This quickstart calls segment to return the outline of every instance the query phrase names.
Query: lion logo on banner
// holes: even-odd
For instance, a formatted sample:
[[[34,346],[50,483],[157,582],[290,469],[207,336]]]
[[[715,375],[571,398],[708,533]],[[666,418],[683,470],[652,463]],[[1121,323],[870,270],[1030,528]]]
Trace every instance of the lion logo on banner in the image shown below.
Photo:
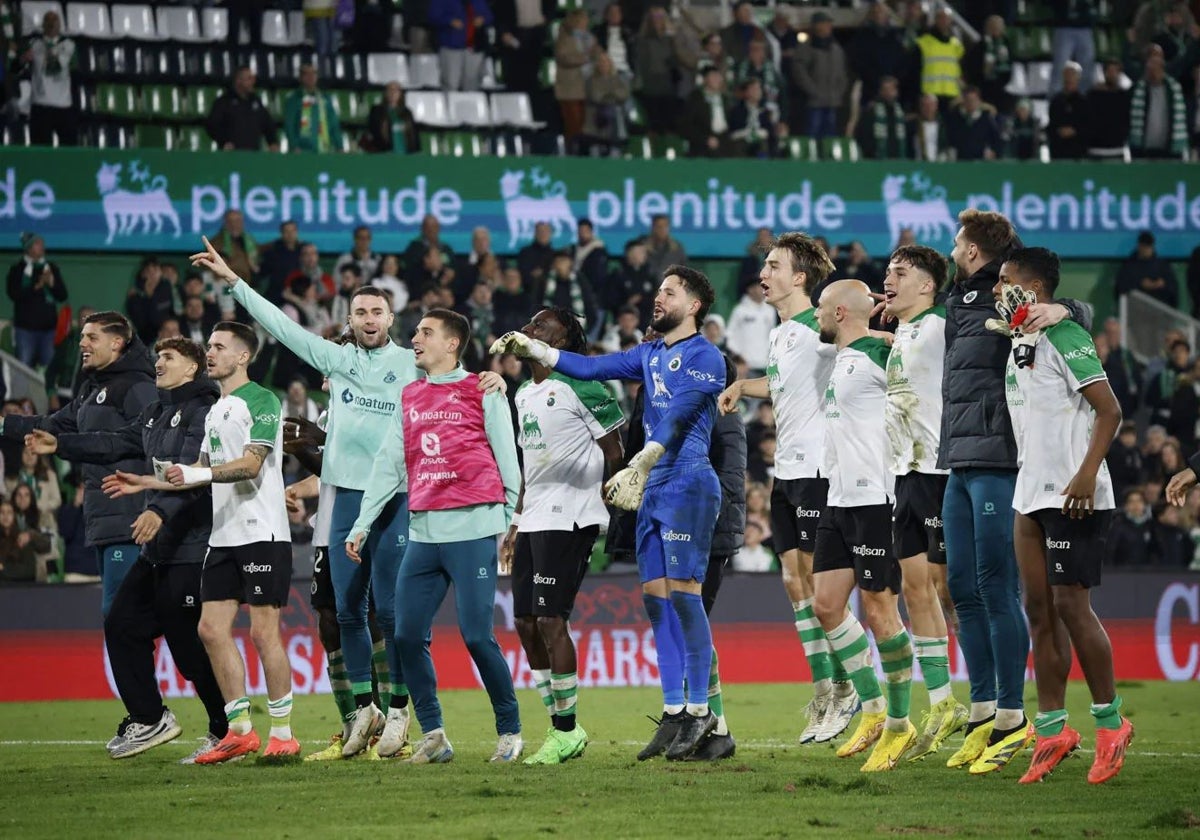
[[[945,189],[940,186],[933,186],[923,173],[917,172],[910,176],[900,175],[886,175],[882,184],[882,196],[885,206],[890,239],[893,244],[899,240],[901,229],[908,228],[912,230],[917,240],[923,242],[940,240],[943,228],[949,239],[953,239],[957,228],[947,203]],[[920,198],[905,197],[905,183],[909,184],[909,196],[916,194]]]
[[[173,226],[175,239],[181,235],[180,219],[167,192],[168,181],[161,175],[151,177],[150,169],[133,160],[129,165],[128,180],[142,190],[138,193],[121,187],[122,164],[102,163],[96,177],[108,230],[106,244],[111,244],[115,236],[133,236],[140,224],[142,233],[162,233],[164,220]]]
[[[500,193],[505,205],[505,211],[510,237],[508,245],[512,249],[519,241],[532,239],[535,225],[541,221],[552,225],[554,237],[573,231],[576,223],[567,199],[565,184],[561,181],[555,181],[539,167],[535,167],[527,172],[506,170],[500,179]],[[531,195],[526,193],[523,182],[528,173],[532,187],[541,195]]]

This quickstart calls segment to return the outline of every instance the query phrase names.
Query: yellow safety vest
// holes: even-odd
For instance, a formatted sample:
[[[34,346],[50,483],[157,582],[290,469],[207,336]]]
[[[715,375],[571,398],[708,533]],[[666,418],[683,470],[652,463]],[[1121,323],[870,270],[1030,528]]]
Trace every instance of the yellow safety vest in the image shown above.
[[[964,54],[964,48],[960,40],[953,36],[947,43],[928,33],[918,38],[917,43],[922,55],[922,93],[943,97],[958,97],[961,93],[961,60]]]

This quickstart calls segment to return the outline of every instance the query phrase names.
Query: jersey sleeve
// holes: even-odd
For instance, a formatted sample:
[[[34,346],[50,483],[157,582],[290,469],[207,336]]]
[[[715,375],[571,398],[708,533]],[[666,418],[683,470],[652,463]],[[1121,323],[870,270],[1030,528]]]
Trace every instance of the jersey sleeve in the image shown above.
[[[645,343],[620,353],[598,356],[587,356],[561,350],[555,369],[566,376],[582,380],[641,379],[643,375],[643,360],[647,347],[653,346]]]
[[[1072,390],[1078,391],[1096,381],[1106,379],[1106,375],[1099,359],[1091,336],[1078,324],[1073,321],[1063,321],[1047,330],[1047,339],[1063,358],[1067,377]]]
[[[260,295],[244,280],[231,287],[231,294],[264,329],[298,356],[326,376],[338,369],[345,352],[341,346],[317,336],[291,319],[278,308]]]
[[[262,445],[272,448],[276,445],[281,421],[281,403],[274,393],[264,388],[260,388],[247,399],[247,407],[250,413],[250,423],[249,440],[251,444]]]
[[[593,437],[598,439],[620,427],[624,421],[624,416],[616,400],[606,386],[598,382],[581,382],[570,380],[569,385],[583,407],[583,417]]]

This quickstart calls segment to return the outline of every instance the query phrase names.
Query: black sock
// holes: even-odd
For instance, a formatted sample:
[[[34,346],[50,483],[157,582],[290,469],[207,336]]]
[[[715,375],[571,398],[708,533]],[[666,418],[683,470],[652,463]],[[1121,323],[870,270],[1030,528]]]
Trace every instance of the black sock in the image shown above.
[[[576,715],[574,713],[567,715],[553,715],[553,725],[556,730],[566,732],[573,731],[576,727]]]
[[[1018,726],[1008,729],[1003,730],[994,728],[989,738],[989,745],[995,745],[1005,738],[1028,727],[1028,719],[1023,717],[1022,721]]]
[[[374,696],[370,693],[355,694],[355,703],[357,708],[364,708],[374,703]]]
[[[977,728],[995,720],[995,714],[993,714],[983,720],[972,722],[968,722],[965,735],[968,735]]]
[[[403,709],[407,707],[409,700],[409,696],[406,694],[401,695],[392,693],[390,700],[390,709]]]

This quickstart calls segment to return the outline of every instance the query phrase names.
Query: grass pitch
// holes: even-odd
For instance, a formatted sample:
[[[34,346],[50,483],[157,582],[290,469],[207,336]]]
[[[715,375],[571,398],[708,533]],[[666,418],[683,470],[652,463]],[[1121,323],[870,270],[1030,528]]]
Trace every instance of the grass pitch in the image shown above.
[[[249,838],[382,837],[497,838],[520,836],[610,837],[849,837],[906,835],[997,837],[1200,837],[1200,746],[1194,738],[1200,689],[1195,683],[1126,683],[1119,687],[1137,732],[1123,774],[1100,788],[1085,783],[1094,737],[1085,687],[1073,683],[1069,697],[1070,722],[1084,734],[1083,750],[1040,786],[1015,784],[1028,765],[1028,751],[1001,773],[979,778],[943,767],[945,758],[960,742],[957,735],[941,755],[885,774],[860,774],[863,758],[838,760],[829,746],[799,747],[796,742],[809,689],[798,685],[728,686],[726,710],[739,745],[736,758],[714,765],[635,761],[634,755],[653,730],[643,714],[658,709],[659,693],[649,689],[589,689],[580,694],[580,720],[592,737],[586,757],[559,767],[492,766],[485,761],[496,744],[490,711],[483,690],[443,693],[447,730],[457,752],[453,764],[421,767],[362,760],[267,767],[248,761],[219,767],[179,767],[203,731],[204,720],[198,700],[176,700],[172,707],[186,730],[179,740],[129,760],[112,761],[103,749],[123,711],[116,701],[0,704],[0,838],[179,838],[202,836]],[[336,726],[330,697],[300,697],[292,723],[307,752],[319,749]],[[527,755],[539,746],[546,727],[545,712],[533,691],[521,696]],[[264,700],[255,698],[254,718],[261,732],[268,726]],[[914,718],[924,709],[924,688],[917,685]]]

